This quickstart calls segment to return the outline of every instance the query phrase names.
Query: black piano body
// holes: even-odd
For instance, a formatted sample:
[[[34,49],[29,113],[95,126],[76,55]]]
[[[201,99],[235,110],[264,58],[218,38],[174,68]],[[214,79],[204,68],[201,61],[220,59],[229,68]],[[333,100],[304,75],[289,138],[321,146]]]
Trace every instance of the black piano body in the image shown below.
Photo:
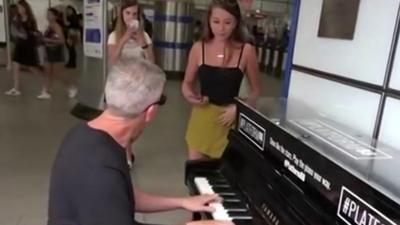
[[[347,128],[318,117],[298,104],[290,103],[283,99],[261,99],[256,110],[237,99],[238,114],[236,127],[229,134],[229,143],[221,159],[206,161],[188,161],[186,165],[185,181],[190,193],[194,195],[200,193],[194,181],[195,177],[205,177],[210,180],[224,180],[252,216],[251,220],[232,220],[237,224],[295,225],[299,224],[318,225],[343,224],[350,225],[400,225],[400,176],[396,176],[396,171],[400,166],[400,156],[397,151],[367,138]],[[212,219],[212,214],[202,214],[208,218]],[[228,209],[229,202],[223,205]]]

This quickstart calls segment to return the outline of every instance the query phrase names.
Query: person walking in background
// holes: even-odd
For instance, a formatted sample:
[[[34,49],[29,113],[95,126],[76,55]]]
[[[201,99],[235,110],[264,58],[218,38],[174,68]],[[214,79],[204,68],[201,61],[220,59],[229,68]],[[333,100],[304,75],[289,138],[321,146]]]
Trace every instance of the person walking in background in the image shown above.
[[[195,26],[193,30],[193,38],[194,42],[199,41],[202,35],[202,24],[200,20],[198,20],[195,22]]]
[[[21,65],[26,66],[33,73],[37,75],[41,75],[39,68],[39,61],[37,49],[38,39],[40,35],[37,28],[37,23],[35,17],[29,4],[24,0],[19,0],[17,4],[18,14],[15,20],[15,26],[13,32],[15,36],[15,46],[12,61],[13,59],[13,87],[4,94],[12,96],[17,96],[21,95],[20,84],[20,75]],[[48,89],[44,86],[41,94],[47,93]]]
[[[64,14],[64,23],[66,27],[66,45],[68,52],[68,58],[67,62],[65,66],[68,68],[76,68],[76,59],[77,55],[76,50],[76,43],[78,42],[79,38],[79,20],[78,15],[74,7],[70,5],[69,4],[66,8],[66,12]]]
[[[45,47],[45,56],[44,71],[47,79],[45,84],[48,90],[50,90],[52,86],[53,81],[56,75],[69,89],[68,97],[72,98],[76,96],[76,88],[72,84],[72,80],[66,78],[63,67],[65,59],[64,58],[64,49],[65,39],[60,21],[60,13],[54,8],[49,8],[47,12],[48,26],[45,32],[43,40]],[[43,93],[37,97],[40,99],[50,99],[50,93]]]
[[[16,27],[18,20],[18,8],[16,4],[11,4],[9,7],[9,25],[11,30],[10,35],[10,39],[12,43],[15,43],[15,39],[17,38],[16,31]]]
[[[251,91],[247,100],[249,104],[254,104],[261,92],[256,52],[254,46],[246,42],[243,32],[240,8],[236,0],[212,0],[209,6],[207,14],[207,21],[201,41],[195,43],[192,48],[189,57],[184,80],[182,84],[182,91],[183,95],[192,106],[192,111],[187,130],[186,136],[186,140],[189,150],[189,160],[212,158],[219,158],[222,154],[228,142],[227,138],[228,132],[234,123],[236,112],[236,107],[234,103],[234,98],[238,96],[241,83],[245,74],[246,74],[251,86]],[[200,86],[200,92],[194,90],[198,79]]]
[[[18,9],[16,4],[10,4],[9,9],[9,19],[10,35],[9,33],[10,39],[10,44],[8,47],[12,53],[13,52],[14,52],[15,41],[17,37],[17,32],[16,28],[18,17]],[[12,60],[10,59],[11,60],[7,60],[7,70],[11,70],[12,66]]]
[[[78,14],[78,23],[79,27],[80,39],[81,45],[83,42],[83,25],[84,27],[83,22],[83,16],[80,12],[80,14]]]

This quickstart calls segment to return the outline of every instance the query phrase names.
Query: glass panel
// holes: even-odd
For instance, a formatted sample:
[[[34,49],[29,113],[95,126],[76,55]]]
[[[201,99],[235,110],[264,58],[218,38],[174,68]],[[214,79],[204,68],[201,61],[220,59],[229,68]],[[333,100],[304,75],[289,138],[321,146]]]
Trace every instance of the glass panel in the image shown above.
[[[290,86],[289,99],[295,99],[298,101],[302,101],[310,108],[318,112],[320,116],[325,117],[331,120],[341,122],[347,124],[364,135],[371,137],[373,132],[380,98],[380,95],[334,82],[305,74],[301,72],[293,71]],[[356,114],[357,119],[353,119]]]
[[[361,134],[352,128],[350,124],[337,122],[325,117],[321,111],[311,109],[307,103],[293,99],[283,99],[261,98],[255,108],[264,118],[274,123],[290,135],[304,143],[317,152],[371,186],[391,199],[396,202],[400,202],[400,179],[398,179],[397,171],[400,164],[400,151],[386,145]],[[342,106],[348,108],[351,112],[352,105]],[[356,120],[359,114],[353,114],[353,119]]]

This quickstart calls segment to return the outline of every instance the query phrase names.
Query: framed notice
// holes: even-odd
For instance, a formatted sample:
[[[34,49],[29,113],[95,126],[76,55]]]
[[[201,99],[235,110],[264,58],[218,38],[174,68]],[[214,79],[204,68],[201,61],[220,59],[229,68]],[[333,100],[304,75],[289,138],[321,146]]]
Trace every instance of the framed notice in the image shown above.
[[[6,27],[5,20],[4,3],[4,0],[0,0],[0,43],[2,43],[6,42],[6,36],[5,25]]]
[[[319,37],[323,37],[343,39],[347,39],[352,40],[354,36],[355,29],[359,7],[359,0],[324,0],[323,3],[320,20],[318,35]]]
[[[103,46],[104,40],[103,19],[103,15],[102,2],[105,0],[85,0],[84,9],[84,52],[85,56],[93,57],[98,58],[103,58]]]

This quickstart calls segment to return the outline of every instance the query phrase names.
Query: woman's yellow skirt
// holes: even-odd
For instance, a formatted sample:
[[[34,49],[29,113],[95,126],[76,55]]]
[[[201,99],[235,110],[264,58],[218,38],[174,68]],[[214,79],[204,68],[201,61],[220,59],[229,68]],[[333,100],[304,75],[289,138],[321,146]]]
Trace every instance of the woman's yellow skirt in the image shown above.
[[[190,150],[195,150],[200,152],[212,158],[220,158],[224,150],[228,143],[228,138],[227,140],[228,133],[231,127],[225,127],[219,124],[219,118],[223,113],[224,107],[210,104],[203,106],[194,106],[189,121],[186,134],[186,141]]]

